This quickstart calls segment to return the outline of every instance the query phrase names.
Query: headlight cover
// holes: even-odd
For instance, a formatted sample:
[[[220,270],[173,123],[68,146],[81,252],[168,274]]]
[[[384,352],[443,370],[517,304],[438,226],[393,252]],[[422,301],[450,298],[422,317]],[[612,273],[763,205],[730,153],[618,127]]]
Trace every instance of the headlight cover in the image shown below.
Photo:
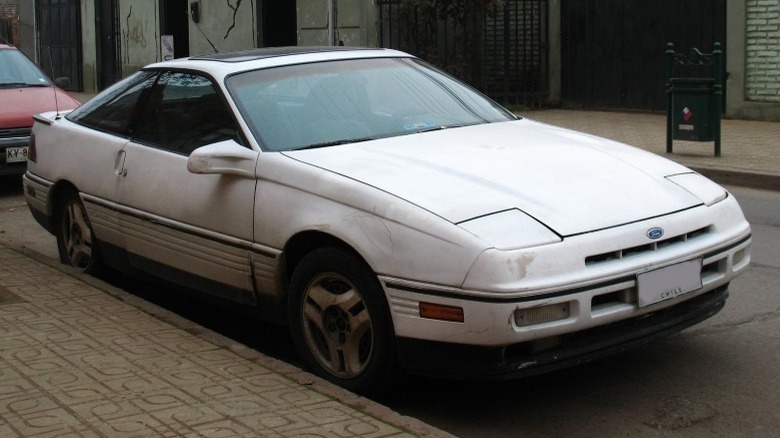
[[[695,196],[703,202],[707,207],[721,201],[727,197],[727,193],[725,189],[698,173],[691,172],[667,176],[666,178],[670,181],[684,189]]]
[[[563,240],[557,234],[532,217],[517,209],[512,209],[472,219],[459,223],[459,226],[480,238],[497,249],[502,250],[508,250],[525,248],[559,242]]]

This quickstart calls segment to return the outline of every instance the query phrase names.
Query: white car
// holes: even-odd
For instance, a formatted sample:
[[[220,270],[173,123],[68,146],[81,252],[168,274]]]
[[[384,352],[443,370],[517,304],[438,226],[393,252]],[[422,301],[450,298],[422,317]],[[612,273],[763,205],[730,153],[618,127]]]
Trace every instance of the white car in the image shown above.
[[[729,282],[748,267],[752,232],[734,196],[704,177],[664,158],[618,143],[519,118],[476,91],[410,55],[393,50],[295,47],[213,54],[149,65],[65,116],[53,112],[37,115],[25,184],[26,199],[35,218],[56,236],[62,261],[91,273],[105,264],[122,270],[147,272],[249,306],[267,318],[289,324],[297,348],[312,371],[349,389],[365,393],[381,389],[399,369],[439,376],[498,379],[542,372],[586,361],[673,333],[714,315],[725,305]]]

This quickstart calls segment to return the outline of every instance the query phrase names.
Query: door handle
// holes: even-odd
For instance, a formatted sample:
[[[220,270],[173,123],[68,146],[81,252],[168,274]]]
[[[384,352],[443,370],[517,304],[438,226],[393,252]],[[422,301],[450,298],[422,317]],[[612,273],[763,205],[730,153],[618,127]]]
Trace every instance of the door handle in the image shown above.
[[[125,160],[126,156],[126,152],[124,150],[120,150],[117,155],[115,163],[115,171],[117,175],[124,177],[127,175],[127,171],[124,167]]]

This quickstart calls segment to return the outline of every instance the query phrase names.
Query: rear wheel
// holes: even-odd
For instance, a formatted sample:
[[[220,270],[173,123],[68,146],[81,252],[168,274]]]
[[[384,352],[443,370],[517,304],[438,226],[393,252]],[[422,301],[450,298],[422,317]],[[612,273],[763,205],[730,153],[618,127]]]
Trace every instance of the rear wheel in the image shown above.
[[[366,394],[380,392],[395,375],[396,363],[394,334],[385,296],[374,273],[360,259],[348,252],[334,248],[322,248],[314,251],[304,257],[295,270],[291,279],[289,308],[292,334],[297,350],[312,371],[324,378],[353,391]]]
[[[95,274],[100,270],[101,264],[92,229],[84,207],[77,193],[72,190],[66,190],[58,200],[56,215],[56,232],[59,254],[62,262],[77,268],[86,273]]]

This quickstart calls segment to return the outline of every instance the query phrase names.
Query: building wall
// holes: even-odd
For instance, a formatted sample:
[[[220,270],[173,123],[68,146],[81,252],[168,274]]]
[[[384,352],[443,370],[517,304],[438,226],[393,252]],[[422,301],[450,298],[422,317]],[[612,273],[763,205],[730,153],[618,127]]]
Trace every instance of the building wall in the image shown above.
[[[35,11],[33,2],[23,2],[20,4],[19,19],[20,44],[19,48],[32,58],[37,60],[36,45],[35,18]]]
[[[122,72],[123,77],[135,72],[144,66],[160,59],[159,40],[159,6],[157,0],[125,0],[120,2],[119,7]]]
[[[726,52],[727,64],[726,117],[775,121],[780,121],[780,100],[776,86],[780,78],[780,49],[777,45],[780,38],[780,30],[778,20],[779,9],[777,0],[728,0],[727,5],[727,41]]]
[[[82,87],[85,92],[93,92],[97,91],[98,78],[97,76],[98,72],[96,67],[97,63],[97,39],[95,13],[95,1],[81,1],[81,12],[82,21],[81,31],[82,39]],[[90,23],[95,23],[95,25],[90,25]]]
[[[334,23],[335,45],[366,47],[378,47],[377,25],[379,9],[374,1],[361,0],[297,0],[298,46],[329,46],[329,5],[331,1],[335,6],[335,18]]]
[[[728,0],[727,5],[727,35],[726,56],[727,62],[726,117],[780,121],[780,17],[780,3],[776,0]],[[201,29],[221,52],[258,46],[257,35],[262,31],[257,28],[260,0],[201,0]],[[123,72],[125,76],[147,64],[160,60],[160,0],[120,0]],[[336,44],[342,43],[349,46],[378,46],[378,7],[375,0],[332,0],[336,7],[335,27]],[[296,0],[298,45],[328,45],[328,5],[331,0]],[[96,88],[95,66],[98,61],[96,53],[95,0],[81,1],[82,15],[84,89],[93,92]],[[561,96],[560,85],[560,0],[550,0],[550,66],[549,73],[551,102],[558,102]],[[35,48],[33,1],[0,0],[0,4],[20,3],[20,30],[21,48],[33,56]],[[209,53],[213,50],[201,32],[190,21],[189,30],[191,55]]]
[[[200,0],[200,22],[196,25],[189,19],[189,51],[191,56],[213,53],[209,39],[220,52],[251,48],[255,47],[256,27],[256,9],[254,0]],[[161,33],[160,24],[160,0],[121,0],[120,5],[120,22],[121,22],[123,75],[127,75],[150,63],[161,61],[160,40]]]
[[[747,3],[746,43],[747,47],[746,60],[746,93],[749,100],[764,102],[780,102],[780,1],[750,0]]]
[[[256,47],[258,5],[255,0],[200,0],[201,6],[201,17],[199,25],[203,33],[190,21],[189,31],[190,51],[191,56],[213,53],[209,39],[220,52],[248,49]]]
[[[18,0],[0,0],[0,20],[8,26],[9,35],[3,35],[8,37],[8,42],[18,47],[21,45],[20,25],[19,14],[19,7]],[[6,41],[0,40],[0,43],[5,43]]]
[[[203,33],[189,20],[190,55],[213,53],[211,46],[203,35],[207,36],[220,51],[228,51],[256,47],[256,0],[201,0],[201,19],[199,25]],[[123,77],[131,74],[146,65],[161,60],[161,49],[160,0],[119,0],[120,45]],[[82,22],[84,91],[96,91],[98,80],[95,66],[98,61],[96,38],[97,38],[95,1],[81,1]]]

